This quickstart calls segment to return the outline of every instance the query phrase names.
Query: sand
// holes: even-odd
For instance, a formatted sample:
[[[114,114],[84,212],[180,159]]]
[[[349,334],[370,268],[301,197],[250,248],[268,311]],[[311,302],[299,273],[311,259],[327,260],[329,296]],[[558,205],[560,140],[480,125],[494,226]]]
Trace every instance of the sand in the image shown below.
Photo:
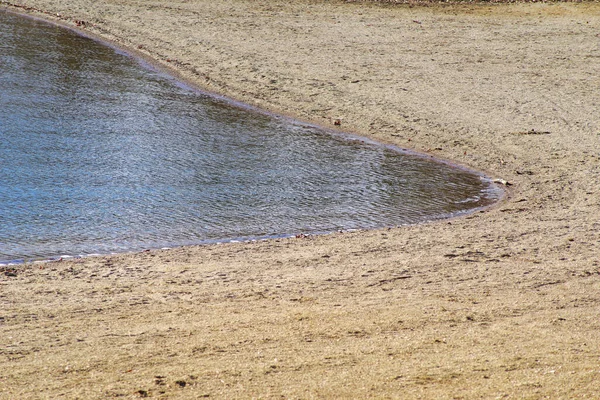
[[[0,7],[58,22],[117,43],[205,89],[267,110],[327,126],[340,119],[339,129],[453,161],[509,182],[505,199],[490,209],[461,218],[409,227],[257,242],[191,247],[3,268],[0,274],[0,399],[61,398],[101,399],[112,398],[467,398],[600,398],[600,3],[427,6],[423,7],[368,2],[248,0],[217,1],[12,0],[19,8],[2,1]]]

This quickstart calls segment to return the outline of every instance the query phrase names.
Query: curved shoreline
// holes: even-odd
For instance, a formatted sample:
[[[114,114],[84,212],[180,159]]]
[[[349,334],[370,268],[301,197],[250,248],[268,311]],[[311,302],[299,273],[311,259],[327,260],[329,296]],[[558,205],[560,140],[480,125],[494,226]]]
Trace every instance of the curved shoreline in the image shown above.
[[[212,93],[199,86],[195,82],[183,79],[175,66],[162,65],[147,55],[104,38],[100,35],[87,32],[82,21],[74,20],[66,16],[59,16],[52,13],[26,7],[24,12],[17,12],[13,9],[24,10],[12,4],[12,8],[7,11],[35,20],[47,22],[53,25],[63,27],[84,37],[95,41],[116,51],[126,54],[144,67],[163,74],[166,79],[204,96],[247,110],[281,120],[286,120],[293,124],[314,128],[324,133],[342,137],[348,140],[355,140],[372,144],[390,149],[395,152],[425,159],[430,159],[436,163],[445,165],[477,176],[489,185],[485,191],[490,199],[495,199],[491,204],[458,211],[454,213],[436,217],[418,222],[392,225],[382,225],[372,229],[379,229],[395,228],[428,223],[437,223],[463,217],[497,206],[504,198],[507,193],[506,186],[502,186],[501,179],[494,179],[484,174],[471,168],[448,160],[438,159],[432,155],[400,147],[393,144],[385,144],[364,136],[318,125],[313,122],[300,121],[288,116],[279,115],[221,95]],[[201,245],[260,241],[295,237],[296,233],[289,232],[266,236],[225,237],[217,239],[203,240],[181,244],[172,243],[162,246],[123,250],[98,253],[96,249],[92,249],[89,255],[96,256],[109,256],[119,254],[129,254],[147,250],[162,250],[190,246],[197,246]],[[52,262],[68,259],[80,259],[86,257],[86,253],[69,253],[63,252],[46,256],[30,257],[20,255],[12,259],[0,259],[0,267],[19,265],[34,262]],[[306,235],[317,235],[330,234],[335,231],[323,231],[319,232],[306,232]],[[357,231],[368,230],[368,228],[353,228],[345,231]],[[31,14],[31,12],[42,13],[45,17],[41,18]]]
[[[536,397],[569,398],[600,393],[597,365],[600,348],[598,318],[600,273],[597,249],[600,244],[600,174],[597,77],[597,35],[600,30],[600,6],[596,3],[436,7],[420,8],[320,1],[216,3],[204,1],[160,3],[33,0],[16,3],[70,16],[71,20],[90,21],[86,30],[101,29],[109,39],[185,66],[181,76],[206,88],[257,107],[327,126],[340,118],[341,128],[380,142],[419,149],[514,183],[506,199],[487,211],[454,220],[401,228],[222,246],[214,245],[67,261],[1,272],[0,342],[9,343],[1,358],[0,398],[48,396],[103,398],[110,396],[187,398],[191,396],[232,397],[391,397],[424,398]]]

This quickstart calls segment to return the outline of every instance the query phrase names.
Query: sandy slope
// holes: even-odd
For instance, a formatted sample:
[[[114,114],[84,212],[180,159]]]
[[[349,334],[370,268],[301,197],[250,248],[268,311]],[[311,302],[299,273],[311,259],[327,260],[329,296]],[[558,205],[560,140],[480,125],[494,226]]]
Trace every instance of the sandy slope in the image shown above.
[[[140,52],[203,87],[264,108],[326,125],[340,117],[343,129],[471,166],[512,183],[506,200],[490,210],[461,219],[406,228],[264,242],[187,248],[21,267],[0,274],[0,398],[243,398],[545,398],[599,398],[600,390],[600,4],[580,4],[430,7],[424,8],[330,1],[254,1],[12,0],[16,4],[44,11],[18,9],[74,26],[84,20],[83,29]]]

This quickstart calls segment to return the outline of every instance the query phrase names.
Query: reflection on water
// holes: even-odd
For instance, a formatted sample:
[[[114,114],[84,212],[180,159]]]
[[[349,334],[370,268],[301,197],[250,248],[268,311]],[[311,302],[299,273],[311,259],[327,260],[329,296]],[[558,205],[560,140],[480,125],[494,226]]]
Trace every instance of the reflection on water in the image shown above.
[[[367,144],[290,121],[256,113],[208,97],[183,86],[157,72],[142,68],[136,61],[112,49],[61,28],[0,12],[0,227],[0,260],[48,257],[64,254],[89,254],[225,240],[400,225],[447,217],[492,203],[499,195],[487,181],[476,175],[375,144]]]

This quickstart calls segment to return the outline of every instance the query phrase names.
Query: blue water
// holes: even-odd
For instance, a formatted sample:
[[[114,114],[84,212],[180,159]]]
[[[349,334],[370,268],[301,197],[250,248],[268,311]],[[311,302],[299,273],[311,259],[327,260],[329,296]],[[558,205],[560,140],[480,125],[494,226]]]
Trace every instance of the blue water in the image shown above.
[[[483,176],[374,143],[364,143],[349,136],[330,133],[311,126],[257,112],[206,96],[188,87],[118,51],[60,27],[0,12],[0,260],[49,258],[53,256],[116,252],[236,239],[269,237],[410,224],[452,216],[494,203],[500,195]]]

